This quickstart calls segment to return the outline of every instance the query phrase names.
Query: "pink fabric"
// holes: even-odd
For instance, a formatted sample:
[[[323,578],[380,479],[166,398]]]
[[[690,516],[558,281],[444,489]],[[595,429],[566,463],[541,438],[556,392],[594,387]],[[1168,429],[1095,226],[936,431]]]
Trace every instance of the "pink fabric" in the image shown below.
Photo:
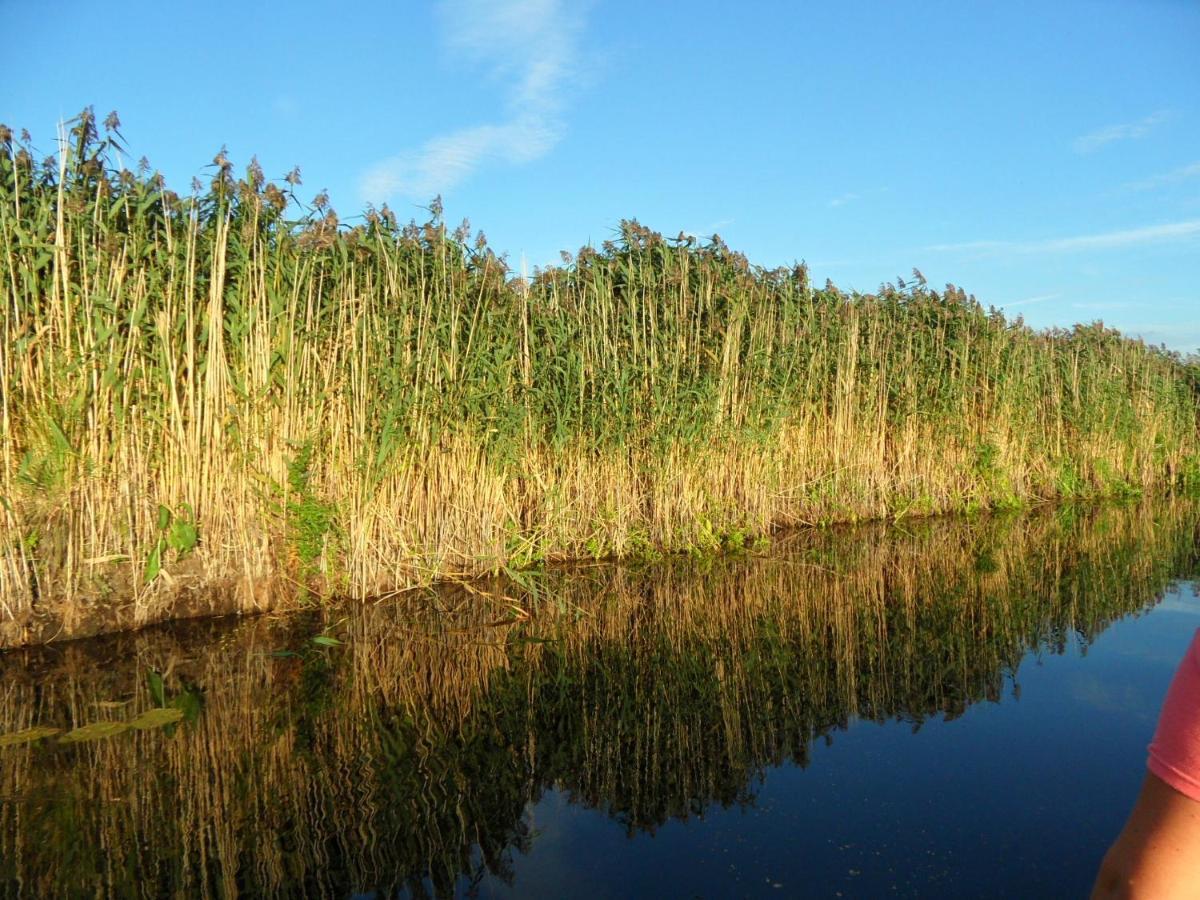
[[[1152,773],[1183,794],[1200,802],[1200,630],[1198,630],[1169,688],[1154,737],[1149,747],[1148,768]]]

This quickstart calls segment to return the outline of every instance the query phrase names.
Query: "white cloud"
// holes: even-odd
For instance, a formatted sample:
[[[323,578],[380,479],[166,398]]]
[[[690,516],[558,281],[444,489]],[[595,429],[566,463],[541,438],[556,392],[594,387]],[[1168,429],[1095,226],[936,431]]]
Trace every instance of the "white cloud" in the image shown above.
[[[275,97],[272,103],[272,109],[278,116],[288,119],[293,119],[297,117],[300,111],[300,105],[297,99],[293,95],[287,94],[282,94]]]
[[[1169,591],[1156,608],[1156,611],[1165,611],[1185,613],[1200,616],[1200,601],[1194,593],[1185,594],[1181,584],[1175,590]]]
[[[923,249],[933,252],[977,251],[1015,253],[1062,253],[1106,249],[1115,249],[1129,246],[1193,240],[1200,236],[1200,220],[1188,220],[1173,223],[1087,235],[1038,241],[1016,241],[990,240],[932,245]]]
[[[1168,172],[1130,183],[1126,187],[1135,190],[1151,190],[1176,184],[1191,178],[1200,176],[1200,160]]]
[[[1192,238],[1200,234],[1200,220],[1190,220],[1181,222],[1089,235],[1046,241],[1029,245],[1029,249],[1038,251],[1051,252],[1115,248],[1139,244],[1168,242]]]
[[[1109,311],[1133,308],[1138,304],[1127,301],[1092,301],[1088,302],[1076,302],[1071,304],[1071,308],[1083,310],[1104,311]]]
[[[889,193],[891,189],[890,187],[881,187],[879,188],[872,188],[849,192],[833,198],[827,202],[827,208],[836,208],[863,199]]]
[[[1135,684],[1115,682],[1095,676],[1086,676],[1081,674],[1075,676],[1068,681],[1073,699],[1102,712],[1110,714],[1124,714],[1135,721],[1146,722],[1153,722],[1156,717],[1157,707],[1156,700]]]
[[[364,199],[375,202],[400,196],[424,201],[463,182],[479,167],[494,162],[516,165],[531,162],[547,154],[565,133],[562,115],[565,88],[576,74],[577,39],[583,23],[579,4],[556,0],[443,0],[438,9],[447,51],[482,66],[490,79],[506,84],[503,106],[506,116],[499,121],[471,126],[431,138],[420,146],[375,163],[364,172],[358,184]]]
[[[1055,299],[1062,295],[1058,293],[1053,293],[1029,297],[1024,299],[999,305],[1005,308],[1010,308],[1036,304]]]
[[[719,230],[734,224],[735,219],[729,218],[723,218],[715,221],[698,230],[685,228],[681,230],[681,234],[699,241],[706,241],[716,235]]]
[[[1172,350],[1185,354],[1200,352],[1200,329],[1190,324],[1177,325],[1165,324],[1154,324],[1140,325],[1136,324],[1123,325],[1121,331],[1128,335],[1141,338],[1147,343],[1153,345],[1163,344]],[[1200,308],[1200,301],[1196,305]]]
[[[1136,122],[1108,126],[1079,137],[1074,141],[1074,147],[1077,153],[1088,153],[1096,151],[1106,145],[1117,141],[1143,138],[1151,132],[1155,127],[1171,118],[1171,111],[1161,110]]]

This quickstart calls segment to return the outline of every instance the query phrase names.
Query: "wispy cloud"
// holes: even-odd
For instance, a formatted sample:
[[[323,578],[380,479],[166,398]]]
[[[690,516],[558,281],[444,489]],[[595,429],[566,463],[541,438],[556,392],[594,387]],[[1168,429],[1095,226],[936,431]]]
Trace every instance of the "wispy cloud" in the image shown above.
[[[562,118],[565,89],[573,77],[579,53],[576,43],[583,23],[578,4],[557,0],[443,0],[438,9],[447,51],[482,66],[492,79],[506,84],[503,106],[506,115],[499,121],[471,126],[431,138],[420,146],[375,163],[360,178],[359,187],[364,199],[375,201],[400,196],[424,201],[465,181],[478,167],[494,162],[522,165],[544,156],[560,141],[565,128]]]
[[[1051,294],[1047,294],[1034,296],[1012,302],[1000,304],[1003,308],[1011,308],[1037,304],[1049,301],[1057,298],[1061,296],[1058,292]]]
[[[1200,236],[1200,220],[1188,220],[1173,223],[1080,236],[1033,241],[1019,241],[989,240],[931,245],[922,249],[932,252],[953,252],[966,251],[1020,253],[1064,253],[1193,240]]]
[[[1128,324],[1121,329],[1124,333],[1141,338],[1148,343],[1154,345],[1162,344],[1173,350],[1183,353],[1200,353],[1200,329],[1190,325],[1151,324],[1147,325]]]
[[[886,194],[890,191],[889,187],[878,187],[849,192],[833,198],[827,202],[827,208],[837,208],[853,202],[871,197],[877,195]]]
[[[1154,128],[1171,118],[1172,114],[1170,110],[1161,110],[1136,122],[1108,126],[1078,137],[1074,142],[1074,147],[1077,153],[1088,153],[1093,152],[1113,142],[1142,138],[1149,134]]]
[[[681,233],[685,236],[698,240],[707,240],[716,235],[717,231],[735,223],[733,218],[723,218],[715,221],[698,230],[688,229],[682,229]]]
[[[1171,171],[1127,184],[1126,187],[1133,190],[1152,190],[1177,184],[1194,177],[1200,177],[1200,160],[1178,168]]]
[[[1096,676],[1075,675],[1070,681],[1070,692],[1075,700],[1102,712],[1113,714],[1122,714],[1135,721],[1154,722],[1156,704],[1146,691],[1131,683],[1114,683]]]
[[[291,94],[282,94],[275,97],[272,102],[272,108],[275,114],[281,118],[292,119],[296,118],[300,111],[300,105],[297,99]]]
[[[1200,616],[1200,602],[1195,594],[1185,595],[1181,587],[1169,592],[1157,606],[1155,610],[1183,613],[1191,615]]]
[[[1075,302],[1071,304],[1071,308],[1083,310],[1104,311],[1110,311],[1133,308],[1138,305],[1128,301],[1090,301],[1088,302]]]

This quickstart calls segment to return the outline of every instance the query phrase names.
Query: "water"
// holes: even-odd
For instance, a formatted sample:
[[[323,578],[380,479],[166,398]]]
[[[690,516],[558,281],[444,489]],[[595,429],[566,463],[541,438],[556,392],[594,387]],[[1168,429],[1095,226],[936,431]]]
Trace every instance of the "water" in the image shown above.
[[[0,656],[0,896],[573,896],[1076,896],[1086,894],[1101,856],[1124,819],[1143,775],[1145,749],[1169,678],[1199,622],[1196,507],[1162,502],[1133,507],[938,521],[793,535],[762,557],[700,561],[679,558],[630,569],[601,565],[535,575],[523,584],[484,584],[292,617],[193,623]],[[58,729],[33,741],[29,728]]]
[[[770,767],[754,784],[747,805],[707,809],[701,821],[670,821],[652,835],[630,840],[597,810],[570,804],[564,793],[552,792],[533,808],[531,818],[543,829],[530,856],[516,858],[510,893],[577,897],[785,895],[848,896],[1086,896],[1103,852],[1120,827],[1142,777],[1144,753],[1166,685],[1200,619],[1196,582],[1175,582],[1153,614],[1116,622],[1082,657],[1074,647],[1065,656],[1029,655],[1019,668],[1020,701],[975,705],[954,721],[930,720],[915,732],[909,724],[853,722],[828,745],[818,741],[807,769],[788,763]],[[489,877],[481,894],[506,895],[507,888]]]

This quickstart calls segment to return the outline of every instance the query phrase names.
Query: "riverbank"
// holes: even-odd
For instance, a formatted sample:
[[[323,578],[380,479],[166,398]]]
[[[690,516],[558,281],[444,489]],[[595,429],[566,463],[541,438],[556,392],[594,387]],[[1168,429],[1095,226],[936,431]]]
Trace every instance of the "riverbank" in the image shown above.
[[[401,225],[385,207],[349,228],[321,197],[302,207],[295,178],[271,185],[253,163],[239,180],[222,153],[211,182],[180,198],[155,174],[120,167],[113,142],[87,114],[74,121],[60,160],[41,168],[5,128],[0,136],[0,267],[6,296],[0,338],[0,647],[26,643],[44,620],[73,624],[105,613],[131,626],[216,609],[248,612],[299,606],[333,596],[372,597],[430,582],[557,560],[738,549],[783,527],[1023,505],[1048,499],[1124,495],[1200,482],[1197,366],[1096,325],[1047,334],[1008,320],[953,286],[934,292],[919,277],[866,296],[811,286],[805,266],[764,271],[719,241],[667,240],[630,220],[612,241],[521,280],[479,235],[444,226],[435,203],[431,222]]]

